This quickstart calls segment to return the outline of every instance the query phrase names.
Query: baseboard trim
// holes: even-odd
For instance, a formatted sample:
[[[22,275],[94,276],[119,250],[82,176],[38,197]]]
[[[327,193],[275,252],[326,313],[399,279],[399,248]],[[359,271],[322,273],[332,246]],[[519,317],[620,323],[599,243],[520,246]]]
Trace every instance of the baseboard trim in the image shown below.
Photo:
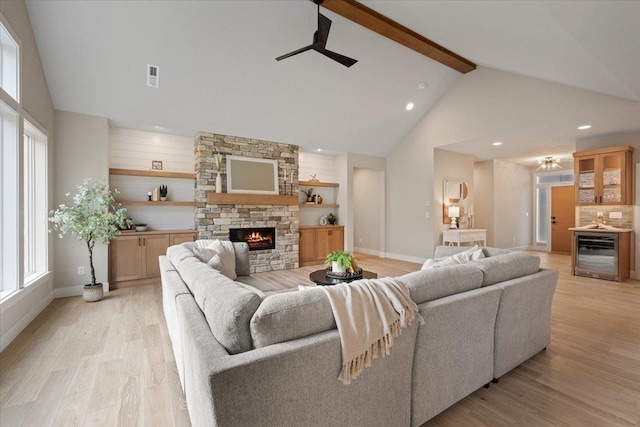
[[[426,258],[416,257],[407,255],[392,253],[387,252],[385,255],[386,258],[396,259],[398,260],[422,264],[426,261]]]
[[[3,334],[0,337],[0,353],[37,317],[54,299],[54,291],[51,291],[44,299],[40,301]]]
[[[55,288],[55,298],[62,298],[76,296],[83,296],[83,289],[84,285],[78,285],[74,286],[59,288]],[[103,285],[103,289],[104,293],[109,293],[109,283],[104,281]]]
[[[354,252],[358,252],[383,258],[385,257],[383,252],[376,250],[358,247],[354,247]]]

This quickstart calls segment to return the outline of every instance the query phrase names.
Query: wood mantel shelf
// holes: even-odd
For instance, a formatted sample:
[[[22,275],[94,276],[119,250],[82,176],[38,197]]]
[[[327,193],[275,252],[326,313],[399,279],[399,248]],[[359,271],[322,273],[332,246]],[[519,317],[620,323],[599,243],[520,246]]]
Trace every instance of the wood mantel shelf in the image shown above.
[[[217,204],[258,205],[298,205],[299,203],[297,195],[276,195],[254,194],[221,193],[220,193],[209,192],[207,195],[207,204]]]

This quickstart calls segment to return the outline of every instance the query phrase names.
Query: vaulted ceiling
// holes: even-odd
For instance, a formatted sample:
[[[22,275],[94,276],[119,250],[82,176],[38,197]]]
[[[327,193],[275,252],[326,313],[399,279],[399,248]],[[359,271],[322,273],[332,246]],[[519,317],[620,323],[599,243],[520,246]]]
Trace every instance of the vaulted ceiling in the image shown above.
[[[329,11],[321,12],[333,21],[327,47],[359,61],[349,69],[312,51],[276,63],[275,57],[310,43],[316,26],[316,6],[308,1],[84,1],[30,0],[27,4],[55,108],[110,118],[114,125],[139,129],[190,135],[206,131],[298,144],[307,149],[321,148],[332,151],[346,151],[386,156],[462,74],[368,30]],[[634,105],[640,98],[640,1],[555,1],[364,1],[367,6],[480,65],[631,100]],[[160,66],[160,88],[146,87],[146,64]],[[630,114],[636,128],[640,128],[640,117]],[[408,101],[416,105],[412,111],[404,110]],[[626,122],[620,127],[627,130],[634,125]]]

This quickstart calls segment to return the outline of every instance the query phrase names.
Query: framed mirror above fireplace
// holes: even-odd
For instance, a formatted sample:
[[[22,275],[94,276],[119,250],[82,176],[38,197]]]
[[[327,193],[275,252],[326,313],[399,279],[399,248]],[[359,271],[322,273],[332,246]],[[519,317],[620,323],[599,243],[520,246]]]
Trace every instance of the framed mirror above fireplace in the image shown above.
[[[278,179],[278,161],[276,160],[254,158],[231,155],[226,155],[227,165],[227,193],[233,193],[256,194],[271,194],[275,195],[279,194]]]

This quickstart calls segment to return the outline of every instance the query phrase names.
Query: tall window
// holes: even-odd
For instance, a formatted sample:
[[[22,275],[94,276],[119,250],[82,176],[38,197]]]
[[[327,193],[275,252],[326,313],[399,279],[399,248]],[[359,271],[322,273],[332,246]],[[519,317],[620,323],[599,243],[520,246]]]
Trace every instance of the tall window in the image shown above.
[[[4,91],[16,101],[19,101],[18,93],[19,83],[19,45],[4,25],[0,24],[0,85]]]
[[[24,284],[28,285],[31,281],[47,271],[47,187],[47,137],[33,125],[25,120],[24,124],[23,147],[23,198],[24,260]]]
[[[18,171],[19,145],[19,114],[11,108],[4,102],[0,101],[0,135],[2,142],[0,149],[0,266],[0,299],[19,288],[18,259],[19,249],[18,218],[18,205],[19,199],[17,190],[19,183]]]

